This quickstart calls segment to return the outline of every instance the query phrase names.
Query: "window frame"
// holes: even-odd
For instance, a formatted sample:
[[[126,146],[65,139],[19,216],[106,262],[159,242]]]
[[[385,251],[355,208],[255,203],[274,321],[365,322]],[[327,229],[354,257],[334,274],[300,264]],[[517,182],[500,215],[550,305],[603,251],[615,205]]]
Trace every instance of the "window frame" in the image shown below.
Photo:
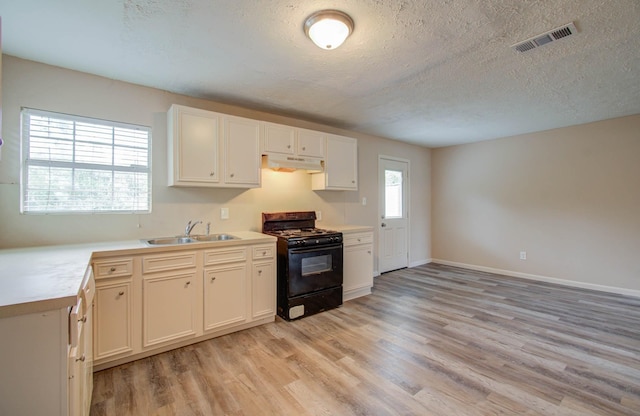
[[[144,214],[151,213],[152,207],[152,128],[147,126],[56,112],[23,107],[20,114],[20,136],[21,140],[20,177],[20,213],[27,215],[42,215],[73,214],[77,215],[114,214]],[[28,205],[29,181],[29,170],[30,166],[39,166],[47,168],[64,168],[71,169],[72,183],[71,190],[74,190],[76,169],[87,170],[94,172],[106,172],[111,173],[110,183],[111,187],[110,194],[113,202],[116,190],[115,177],[117,172],[133,173],[146,175],[146,208],[140,209],[115,209],[112,203],[108,209],[86,209],[78,208],[68,205],[62,209],[29,209]],[[41,158],[30,158],[32,137],[30,126],[30,121],[32,116],[56,119],[66,122],[72,122],[74,127],[71,139],[67,139],[72,147],[72,151],[66,154],[73,160],[69,161],[48,160]],[[95,125],[112,130],[111,143],[106,145],[110,148],[112,155],[111,164],[79,162],[75,161],[77,143],[87,144],[91,142],[79,140],[75,128],[77,123],[83,123]],[[146,132],[146,166],[140,165],[121,166],[115,163],[116,148],[128,146],[116,145],[115,129],[125,129]],[[104,147],[106,143],[99,143]],[[144,147],[137,148],[144,151]],[[143,196],[139,201],[144,201]]]

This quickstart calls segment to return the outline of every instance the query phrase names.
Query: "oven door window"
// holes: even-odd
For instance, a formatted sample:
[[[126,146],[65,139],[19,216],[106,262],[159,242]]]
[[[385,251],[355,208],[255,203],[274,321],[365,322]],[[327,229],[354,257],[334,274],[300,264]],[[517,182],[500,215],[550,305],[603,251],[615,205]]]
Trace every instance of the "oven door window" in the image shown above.
[[[327,272],[332,271],[332,256],[329,254],[317,256],[302,258],[301,265],[301,275],[305,276]]]

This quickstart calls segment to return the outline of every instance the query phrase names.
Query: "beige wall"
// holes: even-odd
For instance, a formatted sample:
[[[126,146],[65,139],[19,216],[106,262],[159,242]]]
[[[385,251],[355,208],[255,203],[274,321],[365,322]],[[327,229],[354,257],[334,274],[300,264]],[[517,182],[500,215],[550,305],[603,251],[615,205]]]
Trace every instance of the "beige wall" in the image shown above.
[[[410,244],[410,263],[426,262],[430,257],[429,201],[430,189],[422,184],[430,182],[430,150],[424,148],[302,121],[209,101],[201,100],[24,60],[5,55],[2,64],[3,135],[5,142],[0,163],[0,244],[1,248],[95,241],[123,240],[177,234],[182,231],[187,220],[195,218],[210,221],[214,231],[260,230],[261,211],[322,210],[323,220],[317,224],[346,224],[377,225],[377,157],[378,153],[409,159],[413,173],[419,178],[412,187],[412,234]],[[19,215],[19,120],[21,107],[27,107],[152,126],[153,213],[144,215],[117,214],[83,215]],[[248,190],[180,188],[167,188],[166,151],[166,112],[173,103],[356,137],[359,147],[359,192],[311,191],[310,176],[304,172],[280,173],[263,170],[263,188]],[[220,220],[220,207],[229,207],[230,220]],[[367,197],[368,205],[361,206],[362,197]]]
[[[432,222],[433,258],[450,262],[572,281],[584,286],[604,286],[640,291],[640,115],[473,144],[436,149],[432,151]],[[519,251],[527,251],[527,261],[519,260]]]

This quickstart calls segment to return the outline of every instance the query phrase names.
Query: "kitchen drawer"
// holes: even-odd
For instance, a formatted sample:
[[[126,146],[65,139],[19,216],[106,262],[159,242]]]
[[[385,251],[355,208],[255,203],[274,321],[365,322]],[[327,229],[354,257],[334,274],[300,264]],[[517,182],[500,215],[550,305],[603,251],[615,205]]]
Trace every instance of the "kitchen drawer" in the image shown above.
[[[272,246],[260,246],[256,247],[253,247],[252,258],[254,260],[264,259],[269,258],[273,258],[274,256],[274,247]]]
[[[132,275],[133,271],[133,258],[119,258],[119,259],[95,261],[93,264],[94,275],[95,279],[99,279],[119,277],[127,277]]]
[[[196,252],[180,252],[178,253],[168,253],[150,256],[144,256],[142,264],[143,274],[174,270],[196,267]]]
[[[363,233],[343,234],[343,246],[350,246],[362,244],[373,244],[373,232],[365,232]]]
[[[210,250],[206,250],[204,253],[204,265],[206,266],[216,264],[235,262],[242,262],[246,261],[246,248],[241,248],[220,249]]]

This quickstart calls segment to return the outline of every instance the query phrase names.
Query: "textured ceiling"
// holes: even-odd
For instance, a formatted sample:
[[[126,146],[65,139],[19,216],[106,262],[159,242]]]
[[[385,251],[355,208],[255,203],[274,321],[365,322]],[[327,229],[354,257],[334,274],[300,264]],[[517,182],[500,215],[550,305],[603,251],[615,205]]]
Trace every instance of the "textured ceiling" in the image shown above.
[[[341,1],[253,0],[0,0],[3,50],[6,54],[183,94],[214,100],[427,146],[440,146],[484,140],[640,113],[640,1],[636,0],[345,0]],[[319,49],[305,37],[302,28],[305,17],[325,7],[346,11],[355,21],[355,31],[342,47],[332,52]],[[525,53],[514,52],[510,45],[574,21],[579,33]]]

